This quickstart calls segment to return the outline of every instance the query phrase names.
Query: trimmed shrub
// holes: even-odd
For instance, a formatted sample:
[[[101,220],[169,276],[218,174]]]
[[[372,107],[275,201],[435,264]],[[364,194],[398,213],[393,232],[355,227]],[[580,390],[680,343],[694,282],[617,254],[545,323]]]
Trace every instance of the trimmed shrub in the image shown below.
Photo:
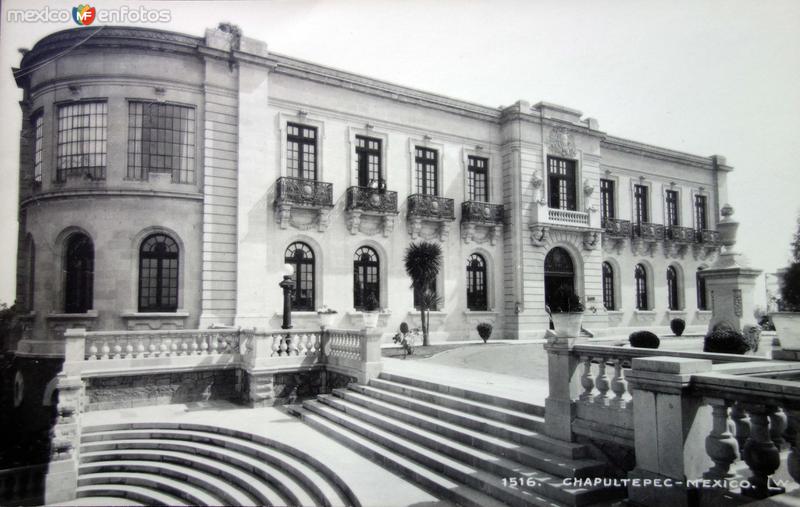
[[[649,331],[637,331],[630,334],[629,339],[630,344],[632,347],[656,349],[660,346],[660,340],[657,335]]]
[[[742,334],[732,329],[728,326],[719,326],[710,333],[705,336],[703,352],[737,354],[742,355],[750,349],[751,345]]]
[[[787,269],[783,276],[783,283],[781,287],[781,298],[780,303],[782,311],[796,312],[800,312],[800,262],[794,262]]]
[[[676,336],[681,336],[684,330],[685,330],[686,324],[684,320],[680,318],[675,318],[670,321],[670,328]]]
[[[750,324],[744,326],[742,334],[745,342],[748,346],[749,350],[754,353],[758,351],[760,342],[760,337],[762,330],[759,326]]]
[[[493,328],[491,324],[483,322],[478,324],[476,328],[479,335],[483,340],[485,344],[491,335]]]

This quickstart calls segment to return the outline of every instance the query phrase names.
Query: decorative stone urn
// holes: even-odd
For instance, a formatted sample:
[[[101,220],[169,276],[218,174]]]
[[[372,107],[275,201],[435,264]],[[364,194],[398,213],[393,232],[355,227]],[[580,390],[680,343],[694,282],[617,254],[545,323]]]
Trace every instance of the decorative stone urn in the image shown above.
[[[785,350],[800,351],[800,312],[774,312],[769,315],[775,327],[777,336],[780,341],[781,348]]]
[[[320,327],[327,329],[333,327],[334,322],[338,313],[334,312],[318,311],[318,315],[320,320]]]
[[[378,322],[380,314],[380,311],[363,311],[363,317],[364,327],[368,328],[373,328],[377,327]]]
[[[553,322],[555,335],[560,338],[577,337],[580,333],[583,316],[583,312],[565,312],[557,313],[553,312],[551,316]]]
[[[733,207],[727,204],[721,209],[720,213],[723,218],[718,222],[717,227],[719,234],[719,238],[720,244],[727,248],[726,250],[730,251],[732,246],[736,244],[736,240],[739,223],[731,218],[734,212]]]

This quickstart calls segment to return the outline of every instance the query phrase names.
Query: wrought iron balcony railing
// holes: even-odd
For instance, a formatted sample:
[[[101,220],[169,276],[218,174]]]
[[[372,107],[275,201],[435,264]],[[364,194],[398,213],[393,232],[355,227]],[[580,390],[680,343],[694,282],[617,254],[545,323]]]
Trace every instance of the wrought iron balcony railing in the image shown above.
[[[666,229],[666,239],[676,243],[688,244],[689,243],[694,243],[696,235],[694,229],[685,227],[675,226],[671,226]]]
[[[280,177],[276,183],[276,202],[296,205],[305,207],[314,208],[329,207],[333,206],[332,193],[333,187],[332,183],[328,183],[299,178],[289,177]]]
[[[613,218],[607,218],[602,221],[602,226],[607,237],[616,238],[627,238],[631,236],[631,221]]]
[[[412,194],[407,198],[408,208],[408,217],[437,220],[454,220],[454,203],[453,199],[423,194]]]
[[[665,237],[665,226],[661,224],[658,224],[642,222],[643,223],[633,224],[632,229],[632,237],[649,241],[663,241]]]
[[[347,210],[357,210],[382,214],[398,214],[398,199],[397,192],[375,189],[367,187],[352,186],[347,189]]]
[[[719,245],[719,232],[715,230],[697,230],[695,234],[696,234],[696,242],[711,245]]]
[[[504,211],[503,205],[493,204],[477,201],[467,201],[462,203],[462,211],[461,222],[472,222],[483,223],[493,225],[498,224],[502,224]]]

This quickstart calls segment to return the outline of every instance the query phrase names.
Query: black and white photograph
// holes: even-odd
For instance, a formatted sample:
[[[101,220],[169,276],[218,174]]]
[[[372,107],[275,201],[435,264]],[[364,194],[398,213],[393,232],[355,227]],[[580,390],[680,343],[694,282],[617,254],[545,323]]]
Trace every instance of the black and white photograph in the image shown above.
[[[798,0],[240,0],[1,0],[0,10],[0,506],[583,507],[800,507],[800,4]]]

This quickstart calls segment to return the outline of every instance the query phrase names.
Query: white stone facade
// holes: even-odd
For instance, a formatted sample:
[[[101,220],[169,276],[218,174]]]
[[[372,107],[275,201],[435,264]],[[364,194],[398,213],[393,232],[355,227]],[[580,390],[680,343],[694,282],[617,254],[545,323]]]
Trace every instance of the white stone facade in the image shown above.
[[[353,255],[361,247],[371,247],[378,255],[380,320],[387,342],[401,322],[420,323],[401,257],[411,240],[439,241],[445,256],[437,288],[445,303],[431,316],[433,341],[475,339],[477,322],[495,323],[494,339],[543,337],[546,329],[544,259],[554,246],[567,250],[574,266],[574,288],[587,304],[584,328],[596,335],[667,326],[671,318],[683,317],[690,327],[705,328],[711,312],[699,309],[694,273],[712,263],[717,249],[713,241],[674,241],[607,234],[601,219],[601,179],[615,182],[614,217],[632,220],[634,184],[648,188],[648,223],[667,224],[666,191],[678,192],[678,226],[696,230],[695,195],[706,196],[708,230],[714,230],[720,205],[726,203],[726,174],[731,170],[722,157],[699,157],[614,137],[599,129],[598,122],[564,106],[520,101],[501,110],[410,89],[268,52],[265,44],[240,36],[234,26],[208,31],[203,38],[139,28],[109,28],[41,69],[36,64],[83,39],[86,30],[69,30],[46,37],[24,56],[16,80],[24,91],[20,173],[20,232],[18,300],[31,311],[34,338],[55,337],[64,327],[88,325],[94,329],[202,327],[215,323],[252,327],[279,327],[282,303],[279,285],[287,246],[300,240],[314,253],[314,307],[328,306],[338,311],[337,327],[361,327],[361,313],[353,308]],[[184,180],[150,168],[148,178],[130,178],[131,148],[135,135],[129,111],[131,101],[180,106],[194,111],[194,137],[190,147],[194,172]],[[104,176],[88,178],[81,170],[58,178],[59,153],[58,114],[64,104],[99,101],[108,105]],[[330,206],[302,207],[278,196],[279,178],[289,176],[287,138],[290,123],[315,128],[316,180],[332,185]],[[139,290],[141,242],[152,233],[165,233],[178,244],[177,304],[166,311],[142,311]],[[373,212],[348,205],[348,188],[358,186],[357,136],[380,140],[380,180],[397,198],[397,212]],[[87,311],[65,315],[65,241],[76,231],[88,235],[94,246],[92,305]],[[437,207],[428,219],[409,212],[409,196],[416,194],[415,151],[421,147],[436,153],[437,196],[452,200],[452,220]],[[491,218],[492,208],[479,204],[471,222],[461,209],[469,197],[468,163],[471,156],[488,163],[486,203],[504,206],[501,221]],[[549,207],[548,156],[565,161],[573,168],[572,210]],[[468,311],[466,264],[471,254],[479,254],[486,263],[485,310]],[[645,310],[636,310],[634,265],[646,266],[649,299]],[[602,262],[613,266],[614,306],[607,311],[603,303]],[[669,265],[678,272],[677,307],[669,311],[666,272]],[[294,312],[295,327],[318,326],[317,312]],[[43,118],[37,142],[36,118]]]

